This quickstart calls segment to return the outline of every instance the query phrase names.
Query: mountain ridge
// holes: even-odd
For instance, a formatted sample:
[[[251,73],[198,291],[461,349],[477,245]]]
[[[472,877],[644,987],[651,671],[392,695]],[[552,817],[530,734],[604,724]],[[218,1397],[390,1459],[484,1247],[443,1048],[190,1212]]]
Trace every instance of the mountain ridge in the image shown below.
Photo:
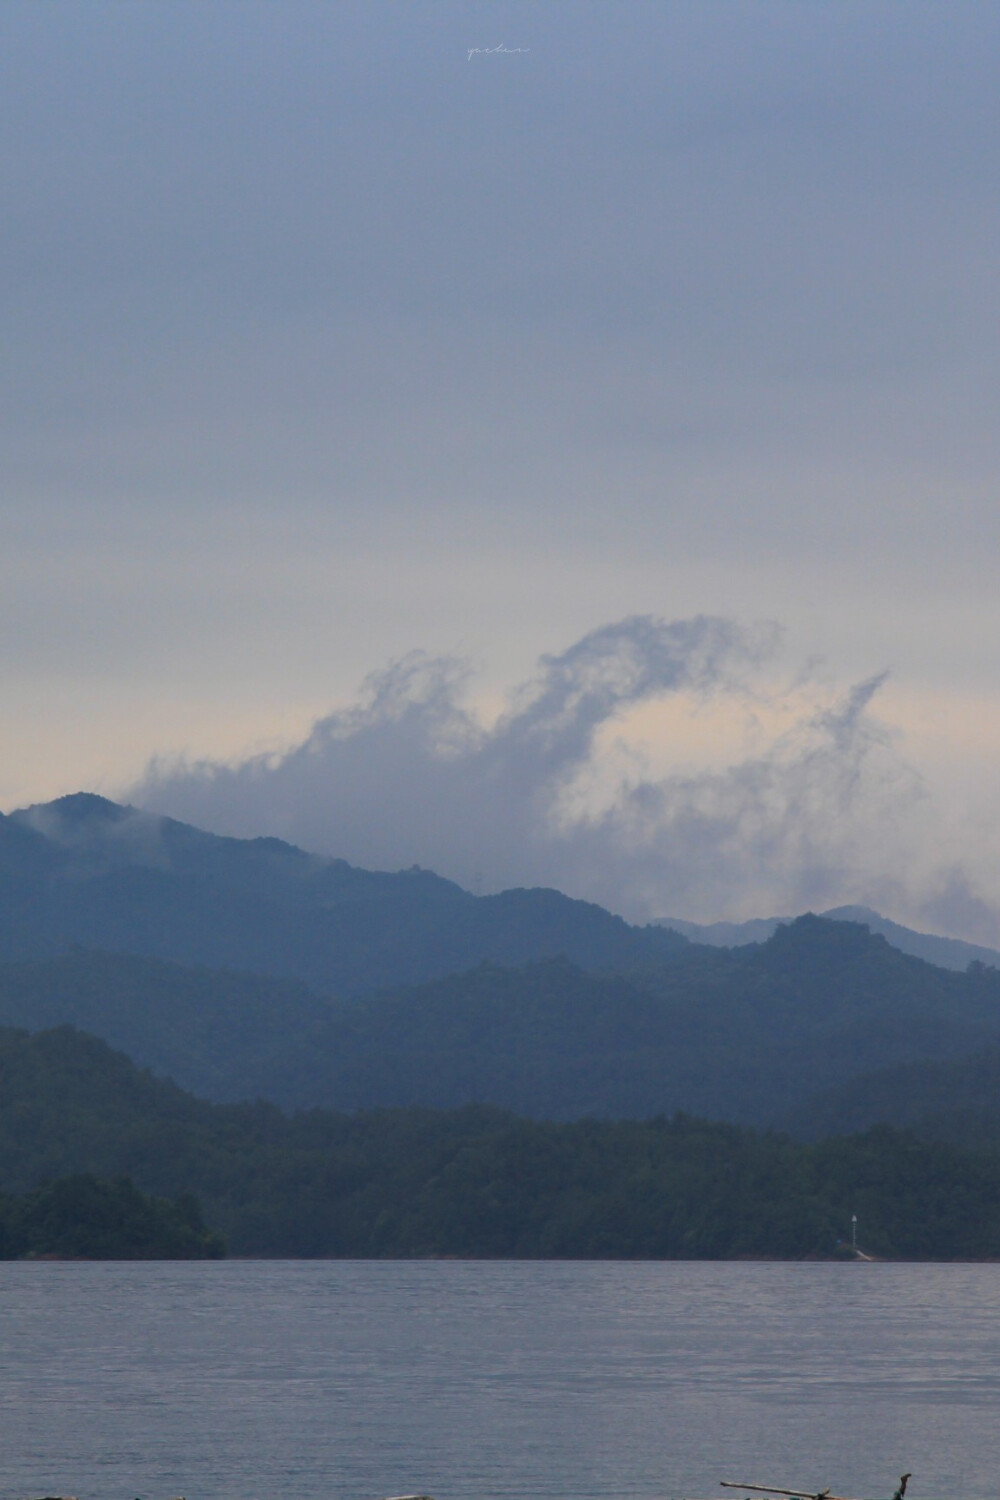
[[[323,993],[351,996],[443,976],[483,961],[516,964],[564,954],[587,968],[612,969],[644,962],[672,962],[690,945],[668,929],[632,926],[601,907],[543,888],[477,896],[419,866],[400,872],[369,871],[271,839],[236,840],[86,793],[73,795],[0,816],[0,959],[30,959],[53,955],[75,944],[195,965],[244,970],[298,980]]]
[[[1000,951],[962,939],[918,931],[885,917],[874,909],[861,905],[844,905],[815,913],[829,920],[860,923],[886,938],[898,950],[944,968],[963,970],[971,963],[982,963],[991,967],[1000,967]],[[752,919],[739,923],[723,921],[701,924],[681,919],[667,918],[658,919],[658,923],[679,933],[695,943],[723,947],[737,947],[768,940],[779,926],[788,924],[796,919],[790,916]]]
[[[0,965],[0,1024],[38,1029],[68,1023],[101,1036],[141,1064],[221,1103],[260,1096],[286,1108],[362,1109],[409,1106],[450,1109],[472,1104],[499,1106],[532,1118],[643,1117],[679,1110],[759,1126],[781,1125],[789,1111],[872,1070],[962,1055],[1000,1044],[1000,973],[958,974],[900,953],[864,927],[805,916],[761,945],[732,950],[692,949],[683,962],[616,973],[588,972],[560,956],[513,968],[484,963],[466,972],[348,1000],[322,996],[291,980],[182,966],[140,956],[79,950],[43,960]]]

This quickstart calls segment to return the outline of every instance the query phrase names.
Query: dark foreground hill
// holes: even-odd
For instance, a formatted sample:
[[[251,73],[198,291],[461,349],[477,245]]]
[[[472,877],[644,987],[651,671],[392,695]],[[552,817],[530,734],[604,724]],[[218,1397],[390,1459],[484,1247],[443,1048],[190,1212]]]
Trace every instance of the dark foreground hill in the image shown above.
[[[914,1258],[993,1257],[1000,1255],[1000,1154],[967,1152],[879,1128],[859,1137],[807,1146],[780,1137],[678,1117],[670,1121],[538,1123],[490,1109],[375,1111],[353,1116],[314,1111],[289,1118],[270,1106],[211,1106],[144,1072],[94,1039],[65,1028],[36,1035],[0,1030],[0,1190],[32,1193],[42,1178],[72,1173],[127,1174],[148,1194],[199,1194],[209,1223],[225,1232],[235,1253],[304,1256],[425,1256],[694,1258],[831,1256],[842,1252],[852,1213],[859,1218],[859,1241],[871,1253]]]
[[[373,872],[307,853],[276,839],[228,839],[91,795],[81,794],[0,817],[0,959],[37,958],[60,952],[72,944],[175,961],[296,978],[323,992],[348,996],[445,975],[485,961],[515,965],[562,954],[587,969],[617,969],[640,963],[670,962],[688,947],[685,939],[661,927],[635,928],[599,907],[549,890],[515,890],[480,898],[427,871]]]
[[[218,1259],[226,1253],[223,1238],[205,1229],[198,1203],[187,1194],[175,1203],[141,1193],[129,1179],[101,1180],[89,1174],[77,1174],[49,1181],[18,1196],[0,1195],[0,1259],[56,1258],[115,1260]]]
[[[319,999],[298,985],[252,976],[189,970],[145,958],[76,952],[45,962],[0,966],[0,1023],[33,1029],[69,1022],[105,1037],[136,1061],[220,1102],[260,1096],[285,1106],[345,1109],[414,1106],[450,1109],[471,1103],[492,1104],[535,1118],[640,1117],[676,1111],[764,1126],[821,1116],[813,1099],[875,1069],[962,1056],[1000,1043],[1000,975],[986,969],[970,975],[941,970],[899,953],[860,926],[804,917],[758,947],[726,951],[693,950],[684,963],[618,975],[588,973],[561,959],[512,970],[490,965],[418,987],[348,1002]]]

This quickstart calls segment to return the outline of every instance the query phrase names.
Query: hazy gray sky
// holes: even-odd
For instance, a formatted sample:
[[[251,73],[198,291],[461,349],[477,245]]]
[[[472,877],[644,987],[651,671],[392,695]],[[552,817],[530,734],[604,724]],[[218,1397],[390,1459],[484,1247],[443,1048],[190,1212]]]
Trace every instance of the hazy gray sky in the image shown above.
[[[869,900],[997,939],[1000,726],[997,466],[1000,14],[994,5],[781,0],[661,3],[218,0],[6,0],[0,11],[3,326],[0,801],[5,808],[83,787],[121,793],[156,755],[173,769],[143,783],[146,798],[238,832],[277,831],[350,858],[431,865],[487,885],[548,878],[625,910],[711,916],[763,912],[772,901]],[[524,766],[527,704],[544,701],[553,664],[610,639],[641,655],[704,614],[726,623],[743,655],[716,680],[634,671],[558,764]],[[351,779],[340,748],[350,742],[358,777],[374,715],[419,735],[397,739],[389,799]],[[765,650],[743,650],[761,620],[783,627]],[[176,757],[229,764],[228,774],[182,771]],[[465,739],[446,751],[425,728],[435,692],[436,731]],[[472,662],[464,688],[438,657]],[[871,702],[851,691],[888,671]],[[389,666],[424,650],[420,672]]]

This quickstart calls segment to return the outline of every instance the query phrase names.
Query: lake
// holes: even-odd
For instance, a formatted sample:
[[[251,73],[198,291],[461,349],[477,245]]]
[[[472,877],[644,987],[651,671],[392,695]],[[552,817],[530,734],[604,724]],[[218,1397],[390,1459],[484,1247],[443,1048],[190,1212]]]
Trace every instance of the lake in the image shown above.
[[[719,1479],[832,1488],[841,1495],[890,1496],[901,1471],[913,1470],[909,1499],[988,1500],[1000,1495],[1000,1265],[446,1262],[229,1262],[217,1263],[0,1263],[0,1497],[64,1494],[99,1500],[365,1500],[417,1491],[445,1500],[633,1500],[723,1495]]]

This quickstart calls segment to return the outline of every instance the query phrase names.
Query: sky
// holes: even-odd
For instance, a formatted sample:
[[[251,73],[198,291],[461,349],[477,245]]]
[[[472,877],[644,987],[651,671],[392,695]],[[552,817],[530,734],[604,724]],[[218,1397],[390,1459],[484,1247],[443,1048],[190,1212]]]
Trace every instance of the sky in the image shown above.
[[[3,305],[0,422],[0,807],[91,789],[235,835],[271,833],[363,865],[432,867],[475,890],[550,883],[638,919],[753,917],[862,901],[915,925],[1000,943],[997,425],[1000,360],[1000,13],[994,5],[785,0],[595,3],[584,0],[235,0],[6,0],[0,11],[0,283]]]

